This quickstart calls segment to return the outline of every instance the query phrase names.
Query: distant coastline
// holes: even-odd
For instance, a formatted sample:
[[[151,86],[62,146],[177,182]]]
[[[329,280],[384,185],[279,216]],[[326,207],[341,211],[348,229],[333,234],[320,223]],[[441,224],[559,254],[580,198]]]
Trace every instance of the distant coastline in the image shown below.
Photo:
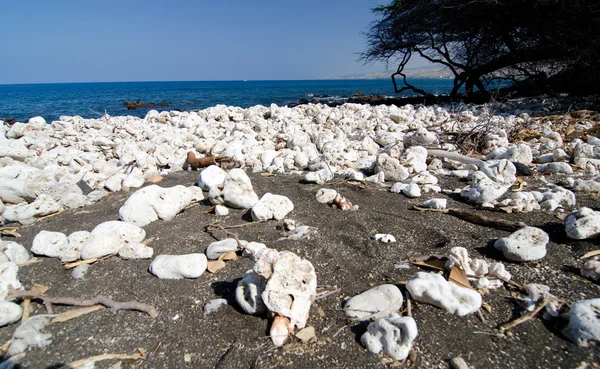
[[[420,79],[449,79],[453,78],[453,74],[448,69],[435,66],[427,66],[423,67],[408,68],[403,71],[409,78]],[[394,70],[354,75],[350,75],[327,78],[325,79],[334,80],[371,80],[390,79],[395,70]]]

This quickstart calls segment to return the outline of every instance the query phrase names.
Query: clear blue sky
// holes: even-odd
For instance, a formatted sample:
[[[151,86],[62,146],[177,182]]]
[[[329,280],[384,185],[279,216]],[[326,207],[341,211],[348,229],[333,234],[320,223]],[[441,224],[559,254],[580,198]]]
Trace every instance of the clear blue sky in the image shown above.
[[[300,1],[278,0],[131,0],[1,0],[2,23],[0,30],[2,56],[0,60],[0,84],[101,81],[239,80],[314,79],[384,71],[385,64],[364,65],[357,54],[366,49],[366,32],[370,23],[376,19],[371,9],[387,0],[306,0]]]

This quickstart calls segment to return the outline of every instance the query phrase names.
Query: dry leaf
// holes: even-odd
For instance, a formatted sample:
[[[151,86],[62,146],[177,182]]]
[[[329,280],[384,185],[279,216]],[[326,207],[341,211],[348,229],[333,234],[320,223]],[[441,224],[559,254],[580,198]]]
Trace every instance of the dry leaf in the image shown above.
[[[207,270],[211,273],[215,273],[220,270],[224,268],[226,265],[224,261],[222,260],[216,260],[214,261],[208,261],[207,266]]]
[[[600,255],[600,250],[595,250],[587,253],[580,257],[580,259],[584,259],[594,257],[592,256]]]
[[[49,287],[44,285],[38,284],[34,282],[32,282],[33,287],[30,290],[30,292],[35,293],[43,294],[49,290]]]
[[[157,174],[153,174],[148,181],[151,183],[155,183],[160,182],[163,178],[163,177]]]
[[[486,312],[490,313],[492,312],[492,308],[491,307],[488,303],[484,302],[482,302],[482,306],[481,306]]]
[[[234,251],[231,251],[224,253],[219,256],[218,260],[222,260],[226,261],[233,260],[237,260],[237,253]]]
[[[216,206],[217,205],[213,205],[204,212],[206,214],[212,213],[215,210]]]
[[[302,341],[302,343],[306,343],[310,341],[312,339],[316,337],[314,327],[309,326],[300,330],[300,331],[295,334],[296,337]]]
[[[413,265],[430,268],[443,271],[445,270],[445,266],[446,260],[435,257],[429,257],[428,259],[424,260],[420,260],[412,259],[410,260]]]
[[[467,276],[464,270],[461,269],[456,266],[454,266],[450,271],[449,277],[448,280],[463,287],[468,288],[473,290],[475,289],[471,286]]]
[[[272,173],[267,172],[263,172],[259,174],[261,175],[259,176],[266,177],[270,177],[275,175]]]
[[[96,305],[77,309],[73,309],[62,313],[57,317],[52,320],[51,323],[61,323],[95,311],[105,309],[105,307],[101,305]]]

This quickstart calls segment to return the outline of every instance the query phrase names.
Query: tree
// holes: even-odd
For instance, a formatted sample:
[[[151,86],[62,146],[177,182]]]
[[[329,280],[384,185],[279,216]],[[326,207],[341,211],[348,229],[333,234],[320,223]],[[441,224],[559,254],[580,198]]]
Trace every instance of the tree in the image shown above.
[[[367,36],[369,47],[361,56],[364,61],[398,61],[398,70],[392,76],[396,92],[410,90],[423,94],[428,94],[409,83],[403,70],[414,55],[419,55],[433,63],[442,65],[454,74],[454,86],[451,92],[451,98],[458,98],[460,89],[464,87],[465,95],[472,96],[476,88],[485,96],[489,96],[488,87],[501,80],[509,80],[517,92],[535,87],[538,92],[597,92],[600,86],[600,2],[592,0],[394,0],[390,4],[375,8],[374,12],[380,15],[380,20],[372,24]],[[404,86],[398,89],[397,76],[401,76]]]

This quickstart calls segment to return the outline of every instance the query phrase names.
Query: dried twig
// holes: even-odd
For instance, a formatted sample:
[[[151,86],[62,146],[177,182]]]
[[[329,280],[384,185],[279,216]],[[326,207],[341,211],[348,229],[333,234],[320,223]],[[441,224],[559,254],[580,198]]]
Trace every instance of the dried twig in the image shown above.
[[[132,354],[104,354],[91,357],[79,360],[72,362],[60,367],[59,369],[69,369],[79,367],[91,362],[96,362],[100,361],[113,359],[124,360],[146,360],[146,355],[142,349],[138,349],[138,353]]]
[[[561,301],[554,297],[548,297],[541,302],[535,309],[510,322],[503,325],[499,328],[500,332],[503,333],[506,331],[534,318],[546,305],[552,302]]]
[[[68,263],[66,263],[62,266],[66,269],[71,269],[83,264],[92,264],[99,261],[102,261],[117,255],[119,253],[113,253],[103,257],[97,258],[88,259],[84,260],[80,260],[76,262]]]
[[[493,218],[463,210],[450,208],[448,209],[436,209],[424,208],[416,206],[412,206],[414,210],[436,212],[448,214],[452,215],[468,222],[493,228],[510,231],[515,231],[528,226],[523,222],[514,222],[499,218]]]
[[[6,236],[11,236],[16,238],[20,238],[22,236],[17,232],[19,229],[19,227],[0,227],[0,234]]]
[[[147,313],[151,318],[155,318],[158,314],[157,310],[152,306],[134,301],[124,302],[117,302],[103,296],[98,296],[94,298],[85,300],[71,297],[55,297],[32,291],[17,291],[8,295],[6,299],[8,301],[19,298],[24,299],[31,299],[42,300],[45,306],[51,311],[51,304],[78,306],[91,306],[100,304],[110,308],[115,312],[119,310],[135,310]]]
[[[329,296],[339,292],[341,291],[341,289],[337,287],[334,287],[334,289],[330,291],[323,291],[317,294],[315,301],[323,299]]]

